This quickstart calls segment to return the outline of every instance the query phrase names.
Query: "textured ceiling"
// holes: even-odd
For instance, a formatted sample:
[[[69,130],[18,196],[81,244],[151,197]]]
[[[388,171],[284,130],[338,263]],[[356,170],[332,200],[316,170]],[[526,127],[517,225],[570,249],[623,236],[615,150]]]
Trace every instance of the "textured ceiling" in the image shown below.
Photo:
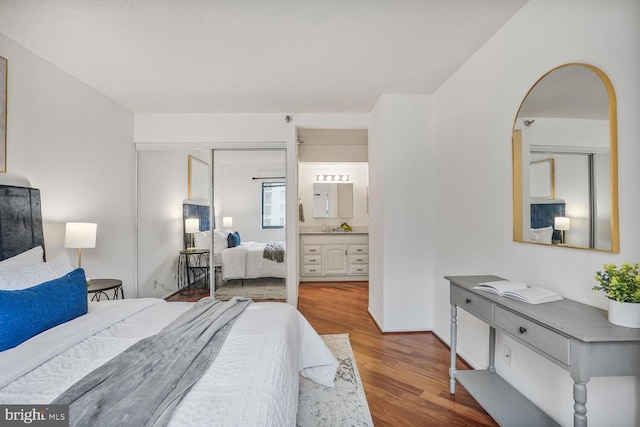
[[[529,0],[214,0],[0,0],[0,32],[134,112],[369,112],[382,93],[431,93],[438,87],[513,16]]]
[[[524,100],[518,113],[519,117],[571,118],[605,120],[609,119],[609,95],[600,77],[593,71],[586,67],[578,65],[569,65],[554,70],[541,79],[532,89]]]

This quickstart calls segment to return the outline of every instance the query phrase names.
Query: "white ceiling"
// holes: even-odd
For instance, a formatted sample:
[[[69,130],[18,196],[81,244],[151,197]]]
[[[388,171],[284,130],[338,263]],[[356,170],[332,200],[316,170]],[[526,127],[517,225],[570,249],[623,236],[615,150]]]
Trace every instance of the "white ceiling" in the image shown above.
[[[386,93],[432,93],[529,0],[118,0],[0,0],[0,32],[134,112],[369,112],[380,95]]]

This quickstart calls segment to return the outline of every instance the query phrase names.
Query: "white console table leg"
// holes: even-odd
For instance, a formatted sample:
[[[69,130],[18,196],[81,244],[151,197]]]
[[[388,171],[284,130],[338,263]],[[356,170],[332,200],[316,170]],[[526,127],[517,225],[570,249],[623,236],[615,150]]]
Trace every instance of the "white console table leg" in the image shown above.
[[[587,417],[586,415],[587,411],[586,407],[587,399],[587,392],[586,383],[582,383],[574,380],[573,394],[574,400],[574,427],[587,427]]]
[[[496,371],[495,366],[495,350],[496,332],[495,328],[491,326],[490,328],[489,341],[489,365],[488,370],[493,373],[497,372]]]
[[[450,394],[455,394],[456,381],[455,376],[457,372],[456,367],[456,362],[457,352],[456,348],[457,342],[457,307],[455,304],[451,304],[451,346],[450,344],[451,352],[451,364],[449,369],[450,381]]]

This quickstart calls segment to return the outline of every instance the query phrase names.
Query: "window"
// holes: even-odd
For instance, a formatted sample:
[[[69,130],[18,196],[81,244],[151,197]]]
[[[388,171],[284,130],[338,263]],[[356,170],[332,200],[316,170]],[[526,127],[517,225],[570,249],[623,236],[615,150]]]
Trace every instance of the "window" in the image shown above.
[[[285,182],[262,182],[262,229],[280,229],[284,228],[286,216],[285,215],[286,199]]]

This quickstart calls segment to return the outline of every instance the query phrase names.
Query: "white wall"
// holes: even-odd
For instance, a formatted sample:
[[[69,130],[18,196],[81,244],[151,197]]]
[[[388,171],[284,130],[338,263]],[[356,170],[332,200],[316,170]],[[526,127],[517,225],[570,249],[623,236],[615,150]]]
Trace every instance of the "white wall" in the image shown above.
[[[215,150],[214,155],[214,203],[216,211],[216,227],[223,229],[222,217],[231,217],[233,221],[233,230],[239,232],[242,241],[251,241],[264,242],[285,240],[285,229],[262,229],[261,219],[262,207],[262,183],[278,180],[253,180],[252,177],[279,176],[285,177],[286,171],[286,159],[284,150],[257,151],[237,151]],[[287,225],[296,222],[288,218]],[[296,190],[287,188],[287,192]]]
[[[122,279],[126,298],[134,294],[134,271],[135,219],[134,209],[135,155],[133,144],[133,114],[109,99],[0,34],[0,51],[8,60],[8,172],[27,176],[33,186],[41,190],[42,209],[47,254],[51,257],[63,251],[65,222],[74,221],[97,222],[97,248],[85,250],[83,265],[89,277]],[[78,253],[73,249],[66,249],[75,265]]]
[[[370,253],[369,294],[369,311],[383,332],[418,330],[432,329],[433,300],[434,218],[435,201],[432,196],[435,185],[433,172],[435,163],[432,153],[432,120],[431,97],[427,95],[383,95],[378,101],[373,111],[369,136],[370,195],[369,249]]]
[[[637,161],[640,157],[640,122],[636,119],[640,113],[640,37],[639,32],[640,2],[624,0],[612,2],[532,0],[520,11],[434,94],[437,129],[436,171],[446,185],[436,186],[437,212],[434,307],[435,313],[434,332],[449,341],[449,289],[444,275],[492,274],[554,289],[569,298],[604,308],[607,301],[602,294],[591,291],[594,273],[605,263],[636,262],[640,257],[640,194],[637,189],[640,177]],[[511,131],[519,105],[533,83],[551,68],[568,62],[586,62],[601,68],[611,79],[618,98],[620,254],[613,254],[541,246],[512,242]],[[573,425],[572,381],[566,372],[506,337],[498,336],[497,352],[506,341],[512,349],[512,364],[510,368],[498,361],[497,370],[511,383],[563,425]],[[632,426],[640,424],[639,394],[640,386],[638,377],[593,378],[588,385],[588,414],[590,425]],[[461,311],[458,345],[463,355],[476,367],[487,367],[487,326]]]

